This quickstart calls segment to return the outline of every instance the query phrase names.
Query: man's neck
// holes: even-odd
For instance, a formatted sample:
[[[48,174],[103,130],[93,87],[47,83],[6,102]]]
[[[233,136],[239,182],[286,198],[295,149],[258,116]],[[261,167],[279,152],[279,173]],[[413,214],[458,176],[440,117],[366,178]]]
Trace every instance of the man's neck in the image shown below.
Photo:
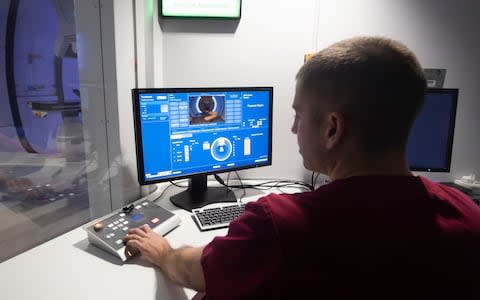
[[[332,162],[332,166],[328,169],[328,173],[332,181],[337,179],[341,179],[355,176],[378,175],[388,175],[409,176],[413,176],[408,166],[406,156],[404,152],[391,152],[374,155],[368,154],[361,155],[357,153],[356,155],[347,155],[346,158]]]

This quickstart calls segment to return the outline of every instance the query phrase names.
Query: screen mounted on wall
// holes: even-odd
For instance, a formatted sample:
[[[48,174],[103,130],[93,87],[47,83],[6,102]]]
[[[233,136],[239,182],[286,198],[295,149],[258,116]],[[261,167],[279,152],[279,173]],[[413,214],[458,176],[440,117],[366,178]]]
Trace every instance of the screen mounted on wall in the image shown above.
[[[194,18],[206,18],[229,19],[240,19],[241,15],[241,0],[159,0],[159,8],[161,17]]]

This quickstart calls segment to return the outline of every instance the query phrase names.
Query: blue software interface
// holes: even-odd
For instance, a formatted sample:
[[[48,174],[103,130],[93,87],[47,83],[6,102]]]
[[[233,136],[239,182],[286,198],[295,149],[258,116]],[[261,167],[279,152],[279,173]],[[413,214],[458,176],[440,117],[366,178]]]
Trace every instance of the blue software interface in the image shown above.
[[[139,93],[139,99],[140,117],[143,152],[143,162],[145,181],[156,181],[173,177],[187,176],[193,174],[215,172],[228,169],[237,169],[252,166],[270,164],[271,160],[270,153],[270,91],[227,91],[152,93]]]
[[[408,161],[411,168],[416,169],[423,169],[426,171],[432,171],[429,169],[449,169],[452,139],[456,105],[456,93],[426,93],[424,106],[417,117],[410,132],[407,147]]]

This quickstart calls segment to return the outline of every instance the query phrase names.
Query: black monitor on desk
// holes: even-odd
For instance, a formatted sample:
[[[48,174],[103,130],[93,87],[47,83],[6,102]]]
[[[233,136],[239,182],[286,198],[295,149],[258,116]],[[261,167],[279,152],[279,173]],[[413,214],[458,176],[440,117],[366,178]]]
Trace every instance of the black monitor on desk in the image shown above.
[[[409,135],[407,146],[407,154],[409,166],[412,171],[437,172],[450,172],[454,133],[456,113],[458,93],[458,89],[428,88],[425,94],[425,102],[414,123]]]
[[[171,197],[171,202],[177,206],[187,210],[204,206],[210,203],[236,201],[233,192],[224,187],[207,187],[207,175],[212,174],[271,165],[272,161],[272,111],[273,87],[237,87],[235,88],[172,88],[132,89],[137,159],[138,181],[143,185],[175,180],[189,177],[189,189]]]

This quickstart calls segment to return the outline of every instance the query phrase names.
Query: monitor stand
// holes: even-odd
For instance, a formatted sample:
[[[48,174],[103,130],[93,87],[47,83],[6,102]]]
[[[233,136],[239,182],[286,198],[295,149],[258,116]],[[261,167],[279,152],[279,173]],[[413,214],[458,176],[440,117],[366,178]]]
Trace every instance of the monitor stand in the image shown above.
[[[237,200],[233,192],[229,189],[225,187],[207,187],[207,175],[193,175],[189,180],[189,187],[187,190],[170,197],[170,201],[176,206],[188,211],[205,206],[209,204],[223,202],[236,202]]]

